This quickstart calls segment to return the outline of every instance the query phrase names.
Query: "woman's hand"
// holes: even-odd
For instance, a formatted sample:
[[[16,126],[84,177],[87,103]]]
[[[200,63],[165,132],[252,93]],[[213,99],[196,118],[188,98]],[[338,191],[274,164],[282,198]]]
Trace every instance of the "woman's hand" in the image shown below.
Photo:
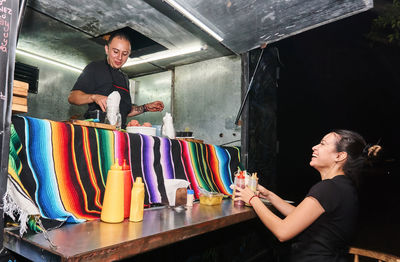
[[[156,101],[152,102],[145,104],[145,107],[146,111],[154,112],[161,111],[164,109],[164,105],[162,101]]]
[[[236,189],[234,200],[241,200],[248,204],[249,204],[249,202],[250,198],[254,196],[255,194],[251,189],[246,186],[245,188],[236,187],[235,185],[235,191]]]
[[[268,199],[268,198],[272,193],[272,192],[268,190],[264,187],[262,185],[258,184],[257,187],[257,192],[259,192],[259,196],[263,197],[264,198]]]

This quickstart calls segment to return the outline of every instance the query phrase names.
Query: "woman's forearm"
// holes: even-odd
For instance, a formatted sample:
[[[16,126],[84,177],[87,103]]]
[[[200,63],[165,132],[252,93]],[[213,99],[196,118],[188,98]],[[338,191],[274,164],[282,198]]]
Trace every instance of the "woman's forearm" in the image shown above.
[[[251,202],[251,204],[259,217],[266,227],[282,242],[291,239],[300,233],[314,222],[321,214],[325,212],[321,205],[320,205],[318,201],[310,197],[308,197],[301,202],[298,207],[294,207],[290,213],[283,219],[281,219],[277,216],[265,206],[259,198],[255,197]]]
[[[282,242],[288,239],[287,238],[285,232],[286,230],[283,224],[284,224],[283,220],[276,215],[258,198],[253,198],[251,202],[251,204],[262,222],[281,242]]]
[[[279,212],[285,216],[289,215],[295,208],[295,206],[291,205],[274,193],[272,192],[270,192],[266,198]]]

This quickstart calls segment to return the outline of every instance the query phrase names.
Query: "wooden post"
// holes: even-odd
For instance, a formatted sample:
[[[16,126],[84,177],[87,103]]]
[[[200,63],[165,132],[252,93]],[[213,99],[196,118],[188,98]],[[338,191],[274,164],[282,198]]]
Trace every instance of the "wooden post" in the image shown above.
[[[0,148],[1,152],[0,163],[0,245],[0,251],[3,251],[3,241],[4,219],[3,213],[4,211],[3,200],[6,190],[8,170],[9,140],[10,138],[10,129],[12,109],[11,107],[12,99],[12,90],[15,62],[15,55],[17,35],[18,14],[19,0],[0,0]]]
[[[241,119],[240,123],[241,127],[241,163],[243,164],[243,168],[246,169],[248,168],[248,159],[249,139],[248,134],[249,128],[249,124],[248,120],[249,116],[249,103],[245,103],[243,106],[243,110],[241,114]],[[241,55],[242,80],[241,83],[241,99],[243,100],[246,96],[249,86],[249,52],[245,52],[247,53]]]

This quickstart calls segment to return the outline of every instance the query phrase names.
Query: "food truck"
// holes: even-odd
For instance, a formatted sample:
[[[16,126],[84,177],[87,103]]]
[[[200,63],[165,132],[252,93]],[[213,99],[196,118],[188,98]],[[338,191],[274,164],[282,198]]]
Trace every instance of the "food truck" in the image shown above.
[[[279,66],[279,53],[269,45],[281,40],[371,9],[373,5],[372,1],[353,0],[349,1],[207,1],[167,0],[102,1],[44,0],[28,1],[0,0],[2,38],[0,87],[1,95],[1,162],[0,191],[4,209],[14,206],[21,224],[32,222],[33,228],[27,226],[11,227],[4,230],[2,220],[2,246],[19,255],[35,261],[101,261],[120,260],[203,236],[225,228],[252,220],[256,215],[251,207],[236,207],[230,198],[236,173],[247,170],[251,144],[249,130],[249,108],[248,95],[253,86],[262,82],[258,76],[269,71],[267,63],[274,64],[273,71]],[[126,123],[134,123],[137,128],[123,128],[107,121],[84,117],[88,106],[68,104],[68,97],[77,80],[90,62],[107,59],[105,49],[109,48],[108,37],[119,30],[130,38],[130,55],[120,69],[128,77],[129,95],[133,105],[146,105],[151,101],[163,101],[163,110],[152,112],[143,109],[140,115],[128,116]],[[121,204],[126,211],[123,222],[107,223],[100,219],[109,171],[114,164],[123,167],[125,162],[128,177],[119,189],[129,196]],[[135,177],[142,178],[145,186],[143,221],[129,222],[130,194]],[[194,190],[195,204],[186,205],[186,189]],[[167,135],[166,116],[172,116],[173,135]],[[208,200],[206,205],[198,200],[208,193],[217,200]],[[258,174],[260,180],[267,180],[268,174]],[[267,133],[273,134],[277,126],[271,126]]]

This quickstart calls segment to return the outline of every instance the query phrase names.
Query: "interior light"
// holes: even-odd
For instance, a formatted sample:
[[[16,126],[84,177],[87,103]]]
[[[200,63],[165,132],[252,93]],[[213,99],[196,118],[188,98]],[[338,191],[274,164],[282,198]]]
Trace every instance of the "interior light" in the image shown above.
[[[153,54],[135,58],[131,59],[129,58],[124,67],[127,67],[135,65],[149,62],[164,59],[187,54],[196,52],[207,49],[205,48],[207,47],[199,46],[192,46],[194,47],[185,48],[174,50],[169,50],[158,52]]]
[[[19,49],[17,49],[16,52],[18,54],[29,57],[35,59],[55,65],[71,70],[76,72],[81,73],[83,69],[73,66],[48,58],[35,54]]]
[[[198,19],[189,12],[174,0],[163,0],[173,7],[179,12],[190,20],[195,24],[201,28],[212,36],[220,42],[224,41],[223,40],[223,38],[216,33]]]

